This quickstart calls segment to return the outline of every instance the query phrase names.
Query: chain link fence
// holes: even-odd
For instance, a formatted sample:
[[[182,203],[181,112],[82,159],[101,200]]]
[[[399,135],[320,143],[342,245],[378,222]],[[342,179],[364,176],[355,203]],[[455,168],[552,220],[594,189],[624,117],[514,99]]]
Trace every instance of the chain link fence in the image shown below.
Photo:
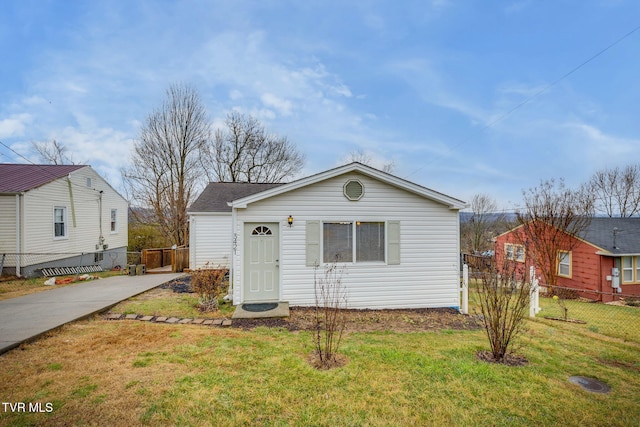
[[[552,293],[549,288],[541,288],[539,302],[540,312],[536,315],[536,319],[545,322],[560,323],[574,329],[588,333],[601,334],[614,338],[640,343],[640,295],[602,292],[581,289],[555,286]],[[604,303],[600,301],[612,299],[613,296],[613,301]]]
[[[576,288],[554,287],[552,292],[550,288],[540,285],[538,299],[532,299],[533,303],[538,305],[539,310],[535,310],[534,320],[551,326],[565,328],[577,333],[596,336],[601,335],[611,338],[640,343],[640,295],[620,293],[608,293]],[[469,314],[478,314],[480,310],[479,305],[480,279],[479,275],[470,275],[469,284]],[[604,303],[600,300],[610,300],[613,296],[614,301]]]

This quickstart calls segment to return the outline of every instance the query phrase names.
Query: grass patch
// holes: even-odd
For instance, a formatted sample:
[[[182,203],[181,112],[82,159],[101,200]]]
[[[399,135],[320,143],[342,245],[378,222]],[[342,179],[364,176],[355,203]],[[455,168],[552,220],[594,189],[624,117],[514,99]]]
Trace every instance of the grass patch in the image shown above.
[[[477,426],[600,425],[627,426],[640,424],[640,344],[575,332],[556,322],[527,321],[522,353],[531,363],[521,368],[484,363],[476,358],[476,351],[489,348],[483,330],[409,333],[367,332],[346,334],[340,352],[349,362],[342,367],[326,371],[315,370],[306,360],[313,347],[310,332],[290,332],[283,329],[258,328],[250,331],[182,325],[162,325],[143,322],[114,322],[94,320],[77,322],[45,338],[1,356],[0,393],[4,401],[26,401],[45,388],[47,399],[56,399],[53,414],[16,414],[0,412],[0,424],[111,425],[208,425],[213,419],[218,426],[251,425],[472,425]],[[609,395],[592,395],[567,382],[571,375],[585,375],[605,381],[613,390]],[[62,366],[61,370],[47,369],[53,359]]]
[[[176,293],[166,289],[156,289],[132,298],[117,305],[111,309],[112,313],[135,314],[157,316],[166,316],[184,318],[230,318],[234,310],[233,304],[221,302],[217,311],[213,312],[205,312],[201,311],[197,308],[198,302],[198,295],[191,293]]]

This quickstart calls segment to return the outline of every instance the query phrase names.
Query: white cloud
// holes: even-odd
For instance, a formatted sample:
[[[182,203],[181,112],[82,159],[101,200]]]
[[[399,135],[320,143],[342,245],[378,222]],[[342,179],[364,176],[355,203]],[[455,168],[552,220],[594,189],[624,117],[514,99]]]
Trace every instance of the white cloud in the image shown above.
[[[24,135],[26,127],[32,120],[32,116],[29,113],[13,114],[8,118],[0,120],[0,138],[16,137]]]

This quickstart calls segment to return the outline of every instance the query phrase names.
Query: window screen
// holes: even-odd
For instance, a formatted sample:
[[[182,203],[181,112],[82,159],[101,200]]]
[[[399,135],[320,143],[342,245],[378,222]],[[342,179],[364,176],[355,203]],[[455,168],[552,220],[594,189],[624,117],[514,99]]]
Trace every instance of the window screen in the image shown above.
[[[340,222],[338,223],[323,223],[323,262],[353,262],[353,231],[351,222]]]
[[[356,222],[356,262],[377,261],[385,261],[385,237],[384,222]]]

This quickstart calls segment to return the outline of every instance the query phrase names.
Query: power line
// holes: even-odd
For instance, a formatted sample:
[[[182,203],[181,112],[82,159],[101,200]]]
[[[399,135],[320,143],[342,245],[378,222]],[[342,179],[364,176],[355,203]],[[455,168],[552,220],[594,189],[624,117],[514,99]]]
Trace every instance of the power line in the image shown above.
[[[39,168],[39,169],[53,178],[56,179],[60,178],[60,177],[51,173],[47,168],[43,167],[44,165],[37,164],[32,161],[28,158],[23,155],[4,143],[1,139],[0,144],[12,152],[16,155],[25,160],[29,163]],[[71,182],[71,184],[77,187],[86,189],[87,187]],[[98,192],[100,191],[94,188],[90,189],[94,191]],[[0,153],[0,155],[4,155],[6,158],[6,155]]]
[[[492,121],[480,128],[480,132],[483,132],[505,119],[513,113],[552,88],[562,81],[618,44],[639,30],[640,30],[640,26],[638,26],[633,29],[616,40],[560,77],[515,106]],[[409,174],[404,177],[408,178],[423,169],[428,165],[433,163],[434,159],[433,156],[430,161]],[[471,137],[460,142],[452,147],[453,149],[457,148],[471,140]]]

